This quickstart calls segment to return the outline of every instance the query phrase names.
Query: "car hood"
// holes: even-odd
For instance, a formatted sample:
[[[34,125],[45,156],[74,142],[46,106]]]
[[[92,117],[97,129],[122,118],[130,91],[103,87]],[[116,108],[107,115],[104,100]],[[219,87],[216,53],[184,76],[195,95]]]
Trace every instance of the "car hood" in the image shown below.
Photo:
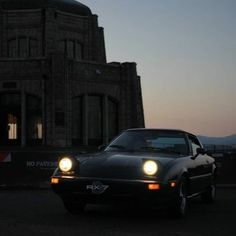
[[[155,153],[123,152],[125,153],[117,152],[108,152],[104,151],[99,153],[85,156],[77,157],[79,164],[79,175],[82,177],[106,178],[123,179],[142,179],[145,177],[142,169],[144,160],[153,160],[157,162],[159,167],[158,175],[160,175],[164,168],[172,162],[176,160],[176,156],[172,155],[160,154]]]

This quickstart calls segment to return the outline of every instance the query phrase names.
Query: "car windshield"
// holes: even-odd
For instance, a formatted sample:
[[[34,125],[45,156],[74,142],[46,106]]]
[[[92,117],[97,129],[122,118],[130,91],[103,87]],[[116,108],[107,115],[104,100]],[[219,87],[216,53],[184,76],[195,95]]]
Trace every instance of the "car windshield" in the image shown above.
[[[146,130],[129,130],[131,131],[126,131],[119,136],[114,141],[109,144],[105,151],[129,151],[150,152],[169,153],[174,154],[185,155],[189,153],[189,149],[187,143],[185,135],[183,132],[172,131]]]

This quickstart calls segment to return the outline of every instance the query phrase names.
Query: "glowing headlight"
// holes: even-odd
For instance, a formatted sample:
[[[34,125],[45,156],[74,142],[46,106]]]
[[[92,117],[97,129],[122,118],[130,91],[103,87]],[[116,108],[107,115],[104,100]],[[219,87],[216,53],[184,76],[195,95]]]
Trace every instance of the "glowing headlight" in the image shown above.
[[[156,174],[158,170],[158,166],[157,163],[151,160],[147,161],[146,161],[143,166],[143,170],[146,175],[154,175]]]
[[[61,171],[66,172],[70,171],[72,169],[73,163],[71,159],[67,157],[62,158],[59,162],[59,167]]]

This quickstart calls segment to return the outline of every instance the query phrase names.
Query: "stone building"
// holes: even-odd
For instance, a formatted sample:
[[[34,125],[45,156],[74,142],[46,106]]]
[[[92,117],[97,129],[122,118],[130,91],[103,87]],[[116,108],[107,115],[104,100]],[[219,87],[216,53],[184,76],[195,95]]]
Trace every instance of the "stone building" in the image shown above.
[[[97,17],[88,7],[74,0],[0,0],[0,146],[16,146],[20,147],[37,146],[64,147],[87,145],[96,145],[107,142],[119,132],[124,129],[132,127],[144,127],[144,121],[140,79],[136,72],[136,63],[121,63],[117,62],[107,63],[106,56],[103,28],[99,27]]]

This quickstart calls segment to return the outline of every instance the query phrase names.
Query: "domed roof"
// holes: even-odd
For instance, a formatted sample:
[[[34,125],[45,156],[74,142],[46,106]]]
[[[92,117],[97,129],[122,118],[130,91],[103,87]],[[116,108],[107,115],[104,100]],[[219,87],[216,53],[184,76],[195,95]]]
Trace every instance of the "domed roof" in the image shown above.
[[[87,16],[92,14],[90,9],[86,6],[79,2],[75,0],[0,0],[0,6],[2,9],[9,10],[18,10],[33,9],[37,9],[44,8],[47,6],[55,7],[60,10],[63,11],[67,12],[84,16]]]

